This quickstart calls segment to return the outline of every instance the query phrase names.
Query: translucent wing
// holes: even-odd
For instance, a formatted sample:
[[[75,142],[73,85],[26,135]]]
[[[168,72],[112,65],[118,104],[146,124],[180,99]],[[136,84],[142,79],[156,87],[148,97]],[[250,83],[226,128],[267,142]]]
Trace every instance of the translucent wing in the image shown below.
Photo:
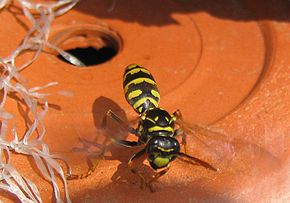
[[[201,159],[209,161],[211,164],[216,165],[215,167],[219,168],[223,165],[226,165],[234,159],[237,148],[243,143],[241,141],[235,140],[224,133],[212,129],[212,128],[195,124],[190,124],[186,123],[183,119],[179,118],[176,122],[180,127],[186,135],[186,146],[188,155],[193,155]]]

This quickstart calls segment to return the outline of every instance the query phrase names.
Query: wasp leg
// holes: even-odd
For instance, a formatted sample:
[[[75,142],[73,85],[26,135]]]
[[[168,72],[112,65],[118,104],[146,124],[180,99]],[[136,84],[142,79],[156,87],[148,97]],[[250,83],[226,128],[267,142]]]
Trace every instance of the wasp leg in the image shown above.
[[[146,181],[144,176],[139,172],[138,167],[141,165],[137,165],[136,167],[136,162],[139,158],[139,160],[144,160],[146,155],[145,150],[146,152],[145,148],[143,149],[132,156],[128,162],[128,165],[132,173],[133,173],[139,176],[139,177],[141,181],[141,182],[140,186],[142,190],[144,187],[145,184],[146,186]]]
[[[186,154],[187,152],[187,135],[184,130],[182,125],[178,124],[180,125],[180,129],[179,127],[176,131],[175,129],[174,136],[175,137],[179,135],[182,135],[182,145],[184,146],[184,150]],[[182,115],[180,110],[176,110],[173,114],[174,121],[175,120],[182,120]]]
[[[135,134],[137,137],[137,133],[136,129],[133,128],[127,125],[123,120],[110,110],[106,113],[106,115],[103,121],[103,126],[106,126],[106,121],[107,117],[108,117],[117,122],[122,128],[126,130],[130,133]],[[133,147],[138,146],[144,144],[140,142],[121,140],[119,140],[111,136],[110,135],[111,140],[115,143],[122,146],[129,147]]]
[[[101,156],[103,159],[104,155],[104,150],[102,150],[100,154],[96,156],[97,155],[92,155],[87,157],[87,161],[89,166],[88,171],[82,174],[70,174],[66,176],[66,179],[69,180],[83,179],[89,177],[96,169],[100,161],[99,157],[100,158]],[[93,160],[94,158],[98,158],[97,159],[94,163]]]
[[[116,138],[111,137],[111,140],[115,143],[122,146],[131,148],[134,147],[142,145],[144,143],[134,141],[120,140],[114,139]]]
[[[187,139],[186,141],[187,135],[182,128],[178,128],[178,129],[174,131],[174,133],[173,137],[176,137],[180,135],[182,136],[182,144],[184,148],[185,153],[187,153]]]
[[[174,117],[176,120],[181,119],[182,119],[182,115],[180,110],[179,109],[177,110],[173,113]]]
[[[170,168],[170,165],[168,165],[165,169],[155,174],[146,184],[147,188],[148,186],[151,192],[155,192],[155,190],[152,185],[152,183],[156,181],[162,176],[167,173]]]
[[[106,114],[106,115],[103,121],[103,126],[106,126],[107,118],[108,117],[115,121],[124,129],[131,133],[136,135],[137,133],[136,129],[133,128],[129,126],[118,116],[113,112],[110,109]]]

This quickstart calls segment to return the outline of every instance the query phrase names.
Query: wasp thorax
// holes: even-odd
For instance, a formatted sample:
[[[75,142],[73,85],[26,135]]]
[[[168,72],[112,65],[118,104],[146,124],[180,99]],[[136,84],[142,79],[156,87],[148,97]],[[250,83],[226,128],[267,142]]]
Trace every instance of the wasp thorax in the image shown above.
[[[154,120],[155,125],[162,126],[169,126],[174,127],[174,123],[171,116],[167,111],[160,108],[153,108],[146,111],[146,117],[151,119]]]
[[[166,111],[162,109],[158,108],[151,108],[141,115],[141,119],[139,124],[138,131],[140,135],[140,140],[141,140],[145,143],[152,137],[159,136],[163,136],[172,137],[174,134],[174,120],[170,114]]]

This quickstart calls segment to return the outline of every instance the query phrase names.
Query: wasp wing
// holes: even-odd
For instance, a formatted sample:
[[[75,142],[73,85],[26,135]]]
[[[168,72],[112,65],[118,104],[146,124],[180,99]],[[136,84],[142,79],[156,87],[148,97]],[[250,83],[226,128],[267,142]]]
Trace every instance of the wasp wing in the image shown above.
[[[234,159],[236,152],[240,146],[245,144],[241,140],[235,139],[231,137],[225,133],[220,130],[217,130],[210,127],[196,124],[190,124],[186,122],[182,119],[177,119],[177,123],[186,135],[187,144],[186,147],[189,153],[201,158],[205,160],[209,160],[211,164],[212,162],[219,166],[219,169],[222,165],[226,165]]]

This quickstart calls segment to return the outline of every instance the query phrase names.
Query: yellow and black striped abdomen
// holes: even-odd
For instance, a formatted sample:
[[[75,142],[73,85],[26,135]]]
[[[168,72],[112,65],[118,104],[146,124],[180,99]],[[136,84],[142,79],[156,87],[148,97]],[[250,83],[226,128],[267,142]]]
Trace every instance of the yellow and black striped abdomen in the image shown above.
[[[126,99],[130,105],[134,108],[136,112],[140,113],[140,114],[144,112],[148,109],[154,107],[158,107],[160,96],[157,86],[153,77],[148,70],[136,64],[132,64],[128,66],[127,67],[124,74],[124,78],[123,86]]]

